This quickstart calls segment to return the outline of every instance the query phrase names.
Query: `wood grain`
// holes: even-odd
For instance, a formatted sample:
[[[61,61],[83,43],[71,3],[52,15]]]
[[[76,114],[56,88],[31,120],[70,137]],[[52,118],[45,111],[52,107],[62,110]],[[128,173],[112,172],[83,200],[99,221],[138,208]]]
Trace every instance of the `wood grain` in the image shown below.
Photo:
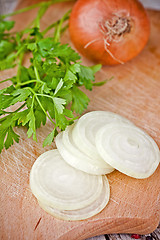
[[[97,235],[108,233],[133,233],[146,234],[152,232],[158,225],[160,218],[160,165],[152,176],[147,179],[141,180],[137,180],[126,176],[116,171],[109,175],[109,180],[111,188],[111,198],[106,208],[99,214],[87,220],[71,222],[56,219],[43,211],[38,205],[29,187],[29,176],[30,170],[36,158],[43,152],[55,147],[54,143],[51,147],[42,148],[42,142],[52,128],[51,124],[47,122],[47,125],[38,130],[38,143],[26,138],[26,129],[19,128],[17,131],[21,136],[20,144],[14,144],[8,151],[4,150],[0,156],[0,239],[9,240],[25,239],[70,240],[80,240]],[[101,71],[96,75],[96,80],[100,81],[114,76],[113,80],[101,87],[95,87],[92,92],[87,92],[91,100],[87,111],[96,110],[109,110],[120,114],[128,118],[151,135],[160,147],[160,98],[159,94],[160,84],[160,21],[160,12],[152,11],[148,11],[151,22],[151,33],[149,41],[147,45],[140,55],[126,64],[112,67],[103,67]],[[45,26],[56,19],[61,17],[66,11],[72,7],[72,3],[65,3],[61,4],[57,4],[49,9],[42,21]],[[16,26],[17,29],[23,28],[35,15],[37,11],[33,11],[15,17],[18,22]],[[0,73],[0,81],[13,75],[15,70],[8,70]],[[62,41],[71,44],[68,31],[63,36]],[[29,0],[20,2],[19,8],[31,4]],[[91,65],[92,63],[86,59],[82,58],[84,64]]]

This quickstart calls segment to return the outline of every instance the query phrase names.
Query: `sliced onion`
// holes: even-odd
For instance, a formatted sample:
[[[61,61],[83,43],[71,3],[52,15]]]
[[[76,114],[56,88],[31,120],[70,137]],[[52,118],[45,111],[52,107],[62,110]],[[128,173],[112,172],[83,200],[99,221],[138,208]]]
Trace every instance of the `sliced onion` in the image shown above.
[[[42,154],[35,162],[31,170],[30,177],[30,186],[33,193],[38,200],[51,207],[64,210],[71,210],[83,208],[91,203],[95,200],[100,196],[102,190],[103,184],[102,176],[98,176],[85,173],[72,167],[65,162],[57,150],[51,150]]]
[[[101,157],[97,160],[98,159],[91,158],[77,148],[73,141],[72,136],[72,131],[74,127],[74,123],[73,125],[68,126],[65,131],[58,134],[55,140],[56,144],[57,147],[64,160],[73,167],[74,167],[82,171],[92,174],[100,175],[109,173],[113,171],[114,169],[104,161]]]
[[[46,205],[44,203],[40,202],[39,203],[40,207],[47,212],[57,218],[65,220],[72,220],[70,221],[77,220],[81,220],[86,219],[95,215],[102,211],[106,206],[109,200],[110,194],[110,190],[108,180],[104,175],[103,180],[103,188],[101,193],[99,197],[89,205],[83,208],[70,211],[68,210],[59,210]]]
[[[77,147],[78,148],[82,151],[86,153],[89,157],[96,159],[98,162],[101,157],[96,148],[95,139],[96,134],[100,127],[101,128],[103,125],[108,124],[114,122],[120,122],[129,124],[134,125],[129,120],[119,115],[112,112],[104,111],[93,111],[88,113],[87,113],[81,117],[80,118],[77,122],[72,132],[73,141],[74,141]]]
[[[100,155],[105,161],[116,169],[125,174],[132,177],[141,179],[146,178],[153,174],[157,167],[160,161],[160,154],[159,149],[157,145],[153,139],[146,133],[144,131],[133,125],[118,123],[111,123],[104,126],[97,132],[96,137],[96,145]]]

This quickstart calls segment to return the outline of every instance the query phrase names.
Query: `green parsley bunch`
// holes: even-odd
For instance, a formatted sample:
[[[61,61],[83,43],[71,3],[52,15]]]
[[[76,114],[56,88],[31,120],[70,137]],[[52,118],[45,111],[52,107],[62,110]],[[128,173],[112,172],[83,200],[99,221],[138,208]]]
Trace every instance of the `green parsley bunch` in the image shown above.
[[[70,15],[70,11],[65,14],[61,19],[47,27],[45,30],[41,31],[40,24],[40,20],[50,5],[61,0],[54,0],[43,2],[15,12],[8,15],[4,15],[0,17],[0,70],[16,67],[17,69],[16,75],[9,79],[4,80],[0,82],[10,81],[10,86],[0,90],[0,153],[4,147],[7,149],[15,142],[19,142],[20,137],[15,131],[15,127],[23,126],[28,129],[27,133],[28,137],[33,137],[33,140],[37,141],[36,133],[36,129],[45,124],[48,118],[54,126],[52,132],[48,135],[44,141],[43,146],[51,144],[59,130],[64,130],[69,125],[73,123],[75,119],[75,114],[82,114],[87,107],[89,100],[88,96],[79,88],[82,86],[91,91],[95,80],[94,74],[101,68],[101,65],[95,65],[91,67],[86,67],[81,64],[79,54],[72,49],[69,45],[60,43],[60,37],[67,27],[67,21]],[[14,25],[14,21],[6,20],[6,17],[27,11],[35,7],[40,7],[36,17],[32,22],[30,26],[19,32],[11,32]],[[30,63],[27,67],[23,65],[23,60],[28,51],[31,54]],[[8,111],[8,107],[15,105],[15,108],[17,103],[21,104],[13,111]],[[53,33],[51,37],[45,36],[50,29],[54,29]]]

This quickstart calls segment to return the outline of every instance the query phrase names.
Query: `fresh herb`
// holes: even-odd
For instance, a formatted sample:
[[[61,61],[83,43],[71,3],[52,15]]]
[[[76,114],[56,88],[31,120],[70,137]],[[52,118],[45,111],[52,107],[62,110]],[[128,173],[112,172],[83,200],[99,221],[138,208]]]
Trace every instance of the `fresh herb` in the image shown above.
[[[101,64],[90,67],[83,66],[80,61],[80,57],[78,53],[73,50],[69,45],[60,43],[60,37],[67,27],[70,11],[65,14],[60,20],[52,24],[42,31],[40,25],[40,20],[50,5],[56,2],[61,2],[62,0],[55,0],[40,3],[7,15],[0,16],[0,70],[16,67],[17,71],[15,76],[0,82],[10,81],[11,85],[0,90],[0,131],[1,135],[0,140],[0,153],[4,147],[7,149],[15,142],[19,142],[20,137],[15,131],[15,127],[24,126],[28,129],[27,133],[28,137],[32,137],[37,142],[36,129],[45,124],[48,118],[53,125],[52,132],[48,135],[44,141],[43,146],[51,144],[59,130],[64,130],[69,125],[73,123],[76,115],[82,114],[87,107],[89,99],[85,93],[79,88],[82,86],[91,91],[95,80],[94,74],[101,68]],[[35,7],[39,7],[36,17],[28,27],[18,32],[12,32],[15,22],[4,18],[27,11]],[[23,65],[23,59],[28,52],[30,52],[31,57],[29,66]],[[49,37],[45,34],[54,29],[51,36]],[[14,105],[14,111],[9,110],[11,105]],[[17,108],[17,103],[19,104]]]

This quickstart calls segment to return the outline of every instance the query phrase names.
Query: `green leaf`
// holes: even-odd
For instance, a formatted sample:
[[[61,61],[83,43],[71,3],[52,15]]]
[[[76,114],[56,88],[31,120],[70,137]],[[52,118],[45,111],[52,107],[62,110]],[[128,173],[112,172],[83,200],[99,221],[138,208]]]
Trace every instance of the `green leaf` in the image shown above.
[[[58,129],[65,130],[66,126],[70,125],[70,121],[65,118],[64,114],[59,114],[56,110],[55,108],[55,114],[56,126],[57,126],[60,128]]]
[[[79,83],[80,85],[84,85],[86,88],[87,89],[92,90],[92,82],[95,81],[94,75],[92,69],[88,67],[84,66],[81,65],[80,67],[81,71],[78,73],[79,79]]]
[[[60,83],[58,83],[54,93],[55,96],[62,87],[63,85],[63,80],[61,78],[59,82]]]
[[[61,69],[56,63],[54,59],[50,59],[50,58],[46,60],[43,64],[43,69],[45,73],[46,74],[47,74],[53,77],[60,77],[64,75],[61,75]]]
[[[53,97],[53,101],[56,109],[59,114],[62,114],[64,109],[64,105],[66,104],[66,100],[61,98]]]
[[[0,33],[2,33],[7,30],[8,31],[12,29],[14,27],[15,21],[4,21],[0,20]]]
[[[3,129],[0,125],[1,138],[0,136],[0,152],[1,154],[3,147],[4,149],[4,140],[6,136],[7,132],[7,129]]]
[[[0,60],[0,70],[5,70],[6,69],[13,68],[15,66],[15,62],[16,54],[14,53],[9,54],[7,57],[4,58],[6,59]]]
[[[2,130],[9,127],[10,126],[14,126],[14,122],[12,118],[12,114],[8,114],[10,115],[7,115],[2,118],[0,118],[0,126],[1,130]]]
[[[19,77],[20,82],[22,83],[30,80],[30,76],[29,72],[27,68],[23,66],[20,66],[19,69],[20,72]]]
[[[40,91],[38,92],[43,92],[49,94],[51,90],[52,89],[48,87],[46,83],[45,82],[42,86]]]
[[[39,28],[40,27],[35,27],[33,28],[32,29],[32,30],[30,34],[31,36],[35,36],[37,41],[38,41],[43,38],[43,35],[40,33]]]
[[[67,69],[64,79],[65,82],[68,82],[66,83],[70,85],[71,83],[71,86],[68,86],[67,84],[67,88],[70,88],[73,84],[74,83],[76,82],[77,78],[77,76],[68,69]]]
[[[93,74],[94,74],[100,70],[102,66],[101,64],[96,64],[98,65],[94,65],[89,68],[92,70]]]
[[[0,90],[0,94],[7,93],[12,93],[15,89],[16,88],[12,85],[11,85],[8,87],[4,88]]]
[[[82,114],[85,109],[87,108],[89,101],[89,99],[85,93],[81,91],[78,87],[74,86],[73,85],[72,92],[72,104],[71,108],[73,112],[74,111],[79,114]]]
[[[2,94],[1,96],[0,94],[0,109],[4,109],[12,105],[12,101],[14,100],[14,97],[10,95],[6,95]]]
[[[51,145],[53,141],[55,136],[57,135],[57,131],[55,127],[54,129],[45,139],[43,143],[43,147],[48,146],[46,145]]]
[[[50,98],[45,99],[47,98],[45,97],[39,97],[39,101],[40,100],[42,105],[46,112],[47,110],[49,114],[52,119],[56,118],[55,117],[55,114],[54,109],[55,111],[55,106],[53,100]]]
[[[55,45],[52,38],[45,38],[43,39],[38,42],[39,50],[39,51],[42,56],[42,57],[46,57],[49,56],[49,52],[50,52],[55,49]]]
[[[27,75],[28,74],[29,75],[29,79],[36,79],[35,72],[34,71],[34,67],[32,65],[27,69],[28,71]]]
[[[0,111],[0,116],[6,113],[4,112],[6,111],[0,110]]]
[[[42,59],[40,54],[38,53],[40,52],[35,51],[31,53],[33,53],[33,57],[35,57],[32,59],[32,63],[33,61],[34,58],[34,63],[36,62],[37,64],[42,63]],[[37,66],[38,68],[38,65]],[[33,65],[33,67],[34,67],[34,66]]]
[[[18,89],[14,91],[13,91],[11,95],[15,97],[14,98],[11,103],[11,105],[12,105],[18,102],[22,102],[26,100],[31,94],[30,90],[25,88],[21,89]]]
[[[25,126],[27,122],[28,124],[29,119],[28,121],[27,116],[30,110],[28,109],[26,109],[20,112],[17,112],[15,116],[13,118],[14,120],[18,120],[18,125],[22,124],[22,126]]]
[[[56,57],[60,59],[61,61],[66,63],[75,62],[80,59],[80,58],[79,54],[75,52],[72,48],[68,46],[68,44],[59,45],[61,44],[59,43],[55,43],[52,38],[46,38],[44,39],[43,39],[38,42],[39,50],[39,51],[43,58],[44,57],[51,57],[51,55],[54,59]]]
[[[64,87],[65,88],[61,88],[58,93],[58,95],[57,93],[58,97],[60,97],[66,100],[66,104],[70,103],[72,100],[72,94],[71,90]]]
[[[15,120],[13,118],[13,114],[9,114],[11,115],[8,115],[0,119],[0,131],[1,135],[0,140],[0,153],[4,147],[7,149],[15,142],[13,141],[19,142],[19,135],[18,135],[14,132],[13,128],[15,125]]]
[[[81,71],[80,64],[76,63],[71,65],[70,65],[69,69],[75,74],[80,72]]]
[[[64,84],[66,89],[70,89],[76,82],[77,81],[77,77],[76,74],[75,74],[69,69],[67,69],[64,79]]]
[[[37,141],[36,132],[36,131],[35,116],[33,110],[34,109],[30,109],[30,111],[27,116],[28,117],[26,117],[29,123],[29,128],[27,132],[28,138],[30,138],[33,134],[33,140],[36,141]]]
[[[102,86],[108,82],[110,80],[106,80],[104,81],[93,83],[93,86]]]
[[[37,107],[34,112],[35,118],[35,123],[36,129],[41,127],[41,124],[45,125],[46,123],[46,116],[42,109],[39,107]]]
[[[75,62],[80,59],[80,58],[79,54],[72,49],[68,44],[65,44],[61,45],[58,43],[55,50],[51,52],[53,53],[50,53],[54,56],[59,58],[62,62],[67,63]]]
[[[58,79],[54,77],[48,76],[48,75],[44,77],[46,78],[42,79],[46,82],[47,86],[53,90],[55,90],[57,85],[58,85]]]
[[[19,138],[20,136],[16,134],[11,126],[10,126],[7,132],[7,136],[4,146],[5,144],[5,148],[8,149],[12,144],[13,146],[14,141],[18,143],[19,142]]]
[[[9,41],[5,40],[1,40],[0,43],[0,60],[2,60],[6,58],[14,49],[15,48],[15,44]]]
[[[69,118],[74,118],[73,112],[70,110],[65,108],[63,112],[64,115]]]
[[[31,50],[32,51],[36,50],[37,48],[37,44],[35,43],[30,43],[27,45],[27,49]]]
[[[112,80],[114,77],[113,76],[111,77],[110,78],[100,82],[93,83],[93,86],[101,86]]]

